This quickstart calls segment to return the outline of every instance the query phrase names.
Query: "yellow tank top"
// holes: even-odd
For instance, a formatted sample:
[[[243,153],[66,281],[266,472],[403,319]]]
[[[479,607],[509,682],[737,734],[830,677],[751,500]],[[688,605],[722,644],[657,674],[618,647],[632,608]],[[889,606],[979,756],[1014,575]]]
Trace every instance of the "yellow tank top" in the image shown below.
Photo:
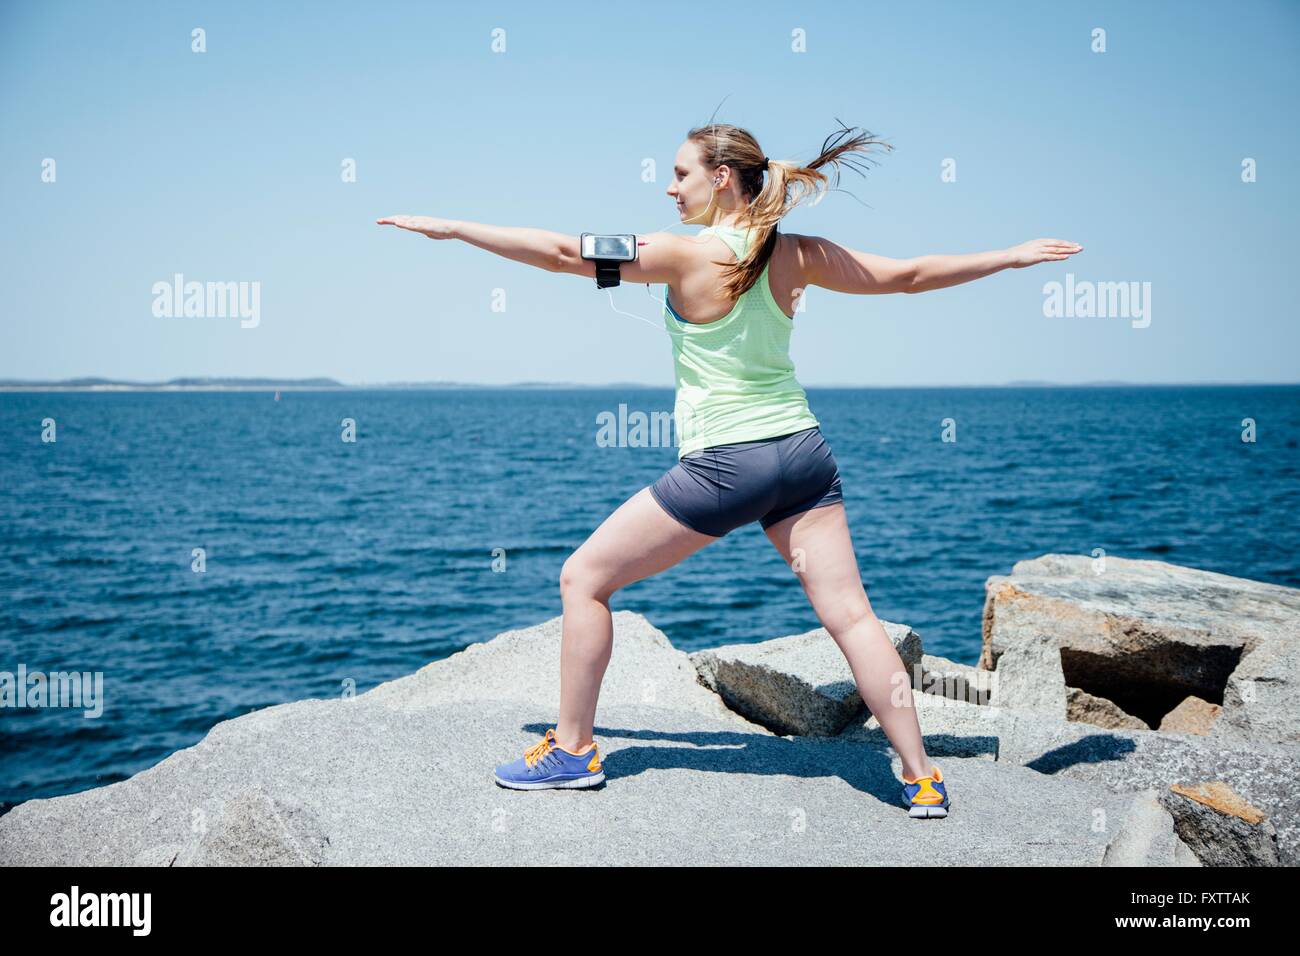
[[[674,416],[680,457],[709,446],[780,436],[818,425],[789,356],[789,342],[794,322],[781,311],[770,291],[767,264],[753,286],[739,297],[726,315],[712,322],[692,325],[679,317],[670,304],[667,284],[664,288],[664,320],[672,342],[676,381]],[[740,259],[754,237],[746,230],[728,226],[705,227],[698,235],[717,234]]]

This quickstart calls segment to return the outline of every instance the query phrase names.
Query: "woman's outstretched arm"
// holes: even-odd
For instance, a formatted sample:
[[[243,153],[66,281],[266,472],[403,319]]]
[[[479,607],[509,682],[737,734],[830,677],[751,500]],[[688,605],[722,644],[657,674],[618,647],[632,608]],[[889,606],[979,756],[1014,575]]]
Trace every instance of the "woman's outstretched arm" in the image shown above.
[[[378,219],[377,224],[389,224],[436,239],[459,239],[498,255],[552,272],[595,277],[595,263],[580,257],[580,240],[578,236],[529,227],[500,226],[423,216],[399,216]],[[665,233],[637,235],[637,260],[621,264],[622,281],[647,283],[674,282],[678,276],[689,242],[681,236]]]
[[[550,271],[558,264],[562,241],[566,238],[563,234],[527,227],[497,226],[425,216],[397,215],[376,220],[377,224],[392,225],[436,239],[459,239],[504,257]]]
[[[800,268],[804,284],[855,294],[916,293],[964,283],[1010,268],[1020,268],[1042,262],[1065,259],[1083,249],[1077,243],[1054,239],[1036,239],[1007,249],[959,255],[928,255],[907,259],[895,259],[849,249],[819,237],[797,236]]]

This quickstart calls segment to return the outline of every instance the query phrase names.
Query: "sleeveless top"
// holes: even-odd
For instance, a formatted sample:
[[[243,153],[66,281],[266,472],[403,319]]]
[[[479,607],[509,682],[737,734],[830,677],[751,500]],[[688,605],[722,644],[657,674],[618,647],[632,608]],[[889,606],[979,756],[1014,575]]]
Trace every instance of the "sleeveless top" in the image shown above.
[[[797,380],[788,349],[794,321],[782,312],[771,293],[768,281],[768,261],[754,285],[739,297],[726,315],[710,323],[696,324],[680,319],[668,300],[668,285],[664,285],[664,319],[672,343],[676,382],[674,418],[679,444],[679,457],[715,445],[777,437],[819,425],[809,407],[804,390]],[[716,234],[741,259],[753,238],[747,230],[729,226],[706,226],[698,235]]]

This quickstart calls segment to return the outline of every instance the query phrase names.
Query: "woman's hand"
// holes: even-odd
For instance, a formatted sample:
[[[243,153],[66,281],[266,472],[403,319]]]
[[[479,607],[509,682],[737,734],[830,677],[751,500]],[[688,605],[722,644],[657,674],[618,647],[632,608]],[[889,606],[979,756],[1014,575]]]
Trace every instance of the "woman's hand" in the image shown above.
[[[1012,268],[1021,268],[1046,261],[1062,260],[1082,250],[1082,246],[1075,243],[1062,240],[1044,238],[1029,241],[1008,249],[1010,255]]]
[[[387,224],[411,231],[420,233],[434,239],[447,239],[454,238],[455,228],[457,221],[426,216],[417,216],[397,215],[383,218],[376,220],[376,224]]]

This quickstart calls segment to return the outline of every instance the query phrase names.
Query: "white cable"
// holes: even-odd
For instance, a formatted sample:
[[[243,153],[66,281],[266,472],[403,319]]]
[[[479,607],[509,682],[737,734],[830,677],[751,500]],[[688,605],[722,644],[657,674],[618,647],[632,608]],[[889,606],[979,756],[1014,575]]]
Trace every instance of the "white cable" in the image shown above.
[[[607,287],[606,291],[608,296],[611,309],[617,313],[635,318],[663,331],[671,336],[686,334],[683,330],[672,330],[662,323],[657,323],[644,317],[631,313],[623,311],[614,306],[612,291]],[[652,283],[646,283],[646,293],[654,301],[654,297],[649,288]],[[694,240],[701,238],[697,235],[683,237]],[[657,231],[669,231],[672,226]],[[756,197],[746,205],[752,205]],[[683,225],[679,222],[672,225]],[[666,306],[666,291],[664,303]]]

